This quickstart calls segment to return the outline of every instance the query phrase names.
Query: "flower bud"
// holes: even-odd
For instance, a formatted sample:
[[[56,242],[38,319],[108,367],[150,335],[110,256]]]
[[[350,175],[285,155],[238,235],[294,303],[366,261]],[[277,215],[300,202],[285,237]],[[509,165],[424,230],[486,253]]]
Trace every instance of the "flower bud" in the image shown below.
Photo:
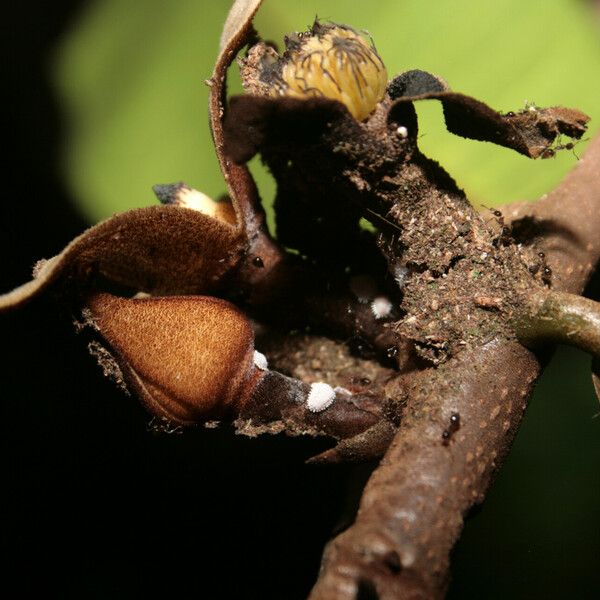
[[[200,296],[154,297],[139,299],[128,299],[105,294],[97,294],[88,301],[89,318],[104,340],[109,351],[121,369],[127,384],[153,414],[175,423],[188,424],[223,418],[237,412],[243,406],[254,383],[262,377],[262,371],[254,366],[254,337],[250,322],[236,307],[221,299]]]

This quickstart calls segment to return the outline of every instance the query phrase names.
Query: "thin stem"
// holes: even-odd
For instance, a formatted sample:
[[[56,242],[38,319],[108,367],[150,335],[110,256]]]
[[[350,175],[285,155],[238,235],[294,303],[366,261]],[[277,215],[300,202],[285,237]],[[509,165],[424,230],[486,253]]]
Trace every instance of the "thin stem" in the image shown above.
[[[535,347],[545,343],[562,343],[577,347],[589,353],[594,357],[600,357],[600,303],[591,300],[577,295],[558,291],[550,291],[532,296],[524,314],[515,321],[515,329],[521,343],[529,347]]]

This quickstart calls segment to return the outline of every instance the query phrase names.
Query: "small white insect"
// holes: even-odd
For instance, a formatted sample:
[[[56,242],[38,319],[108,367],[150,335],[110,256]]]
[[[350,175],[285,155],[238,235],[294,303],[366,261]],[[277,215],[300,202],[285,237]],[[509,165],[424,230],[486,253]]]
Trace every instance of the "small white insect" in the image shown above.
[[[371,310],[376,320],[377,319],[382,319],[388,317],[392,311],[393,305],[387,297],[383,296],[377,296],[371,304]]]
[[[334,390],[328,383],[318,382],[311,384],[310,391],[307,398],[307,407],[312,412],[321,412],[330,406],[334,401],[336,394]]]
[[[399,136],[403,138],[407,138],[408,136],[408,131],[406,127],[405,126],[401,126],[397,128],[396,132]]]
[[[260,370],[268,370],[268,361],[265,355],[260,352],[255,350],[253,357],[254,366]]]

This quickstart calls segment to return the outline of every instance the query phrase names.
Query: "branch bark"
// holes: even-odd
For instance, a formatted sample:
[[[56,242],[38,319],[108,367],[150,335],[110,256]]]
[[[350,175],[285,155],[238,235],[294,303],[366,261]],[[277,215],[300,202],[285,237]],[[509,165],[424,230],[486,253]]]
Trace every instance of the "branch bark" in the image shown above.
[[[464,516],[473,505],[482,502],[495,472],[502,463],[520,423],[535,382],[541,371],[541,365],[532,352],[514,341],[498,339],[477,350],[463,353],[434,372],[425,371],[404,382],[407,405],[406,415],[390,448],[365,489],[355,523],[327,545],[319,578],[310,596],[311,600],[346,600],[358,598],[443,598],[448,582],[449,553],[462,528]],[[521,205],[509,211],[511,218],[529,221],[538,226],[538,234],[554,273],[555,288],[580,294],[600,257],[600,245],[597,234],[600,229],[600,136],[597,136],[580,162],[560,185],[538,203]]]

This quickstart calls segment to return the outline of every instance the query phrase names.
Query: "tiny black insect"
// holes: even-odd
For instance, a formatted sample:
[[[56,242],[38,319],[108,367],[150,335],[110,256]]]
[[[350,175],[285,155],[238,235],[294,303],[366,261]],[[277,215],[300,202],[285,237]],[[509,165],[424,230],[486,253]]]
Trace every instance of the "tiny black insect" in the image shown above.
[[[544,159],[555,157],[557,152],[563,150],[570,150],[578,161],[580,157],[575,153],[574,149],[580,142],[585,140],[570,141],[566,143],[562,144],[559,136],[556,141],[557,141],[556,145],[547,147],[541,152],[540,157]]]
[[[448,427],[442,432],[442,442],[444,446],[448,445],[452,437],[460,428],[460,414],[457,412],[453,412],[450,417],[450,423]]]
[[[511,244],[512,240],[511,229],[506,223],[503,214],[500,210],[483,206],[491,212],[494,218],[500,227],[500,232],[498,236],[492,240],[492,245],[495,247],[503,246],[507,246]]]
[[[541,277],[543,282],[546,286],[550,287],[552,282],[552,270],[549,266],[545,266],[542,271],[542,275]]]
[[[550,287],[552,283],[552,269],[548,265],[546,261],[546,256],[544,252],[540,251],[537,254],[539,261],[535,263],[528,266],[528,270],[532,275],[536,275],[541,269],[541,279],[544,284],[548,287]]]

